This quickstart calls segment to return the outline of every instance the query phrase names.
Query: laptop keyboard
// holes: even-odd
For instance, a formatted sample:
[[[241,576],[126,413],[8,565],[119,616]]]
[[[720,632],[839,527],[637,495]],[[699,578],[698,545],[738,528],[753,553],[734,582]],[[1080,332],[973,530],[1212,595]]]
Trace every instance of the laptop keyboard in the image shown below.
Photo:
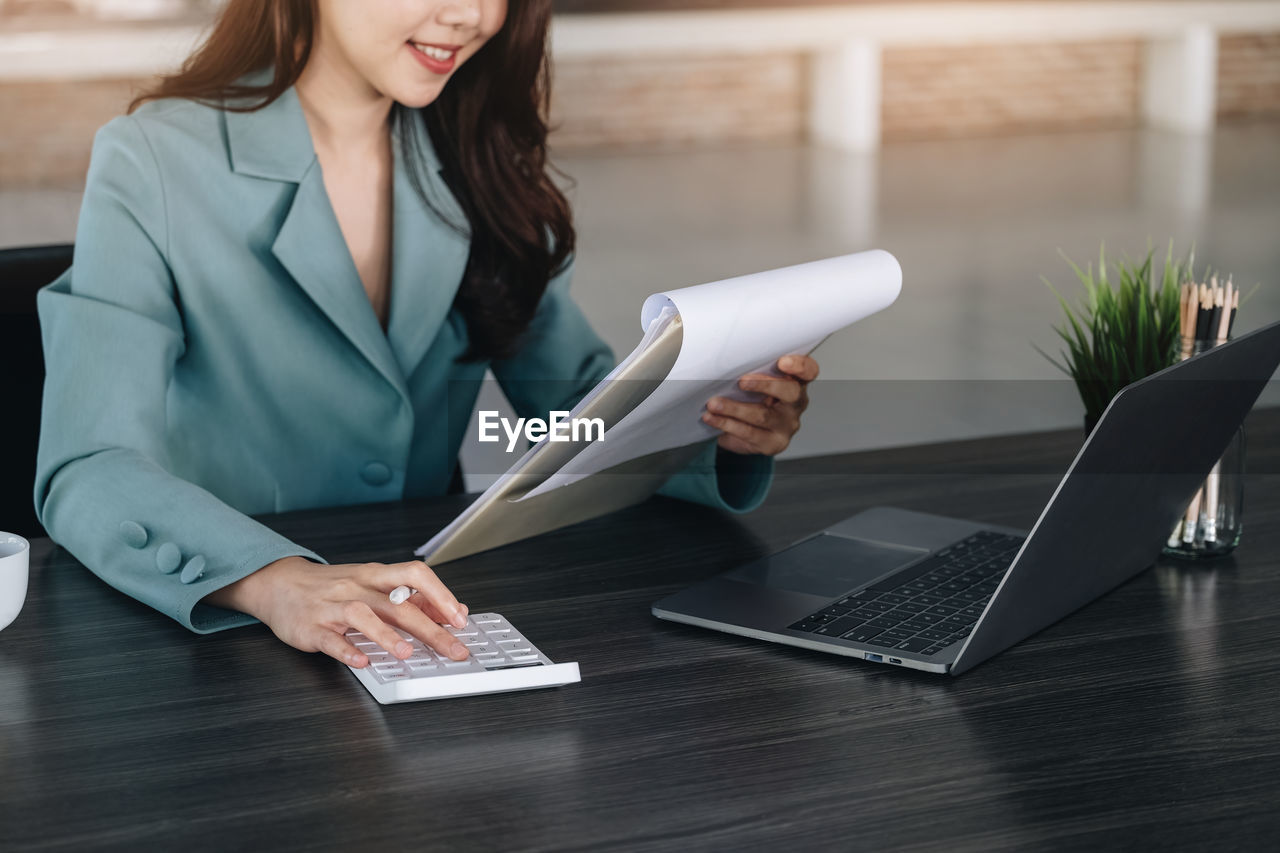
[[[829,637],[838,637],[863,645],[927,655],[936,653],[969,634],[1026,538],[985,530],[944,548],[921,562],[884,579],[859,592],[844,597],[791,625],[792,629]]]

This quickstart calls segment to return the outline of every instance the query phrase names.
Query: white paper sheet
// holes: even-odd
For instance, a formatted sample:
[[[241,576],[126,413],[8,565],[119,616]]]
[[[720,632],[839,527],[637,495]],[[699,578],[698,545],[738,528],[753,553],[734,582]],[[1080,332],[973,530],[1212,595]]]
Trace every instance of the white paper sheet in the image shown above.
[[[683,324],[683,342],[679,356],[666,381],[598,441],[582,450],[554,475],[520,499],[532,498],[637,457],[711,438],[719,433],[700,419],[708,399],[716,395],[750,399],[736,387],[739,377],[750,372],[773,372],[776,361],[785,354],[809,354],[826,336],[891,305],[901,290],[901,268],[889,252],[873,250],[651,295],[642,307],[641,328],[648,334],[665,309],[675,309]]]
[[[786,354],[809,353],[828,335],[886,307],[896,299],[901,287],[901,269],[891,254],[876,250],[655,294],[644,302],[641,319],[643,337],[637,348],[574,408],[573,416],[607,387],[612,378],[654,340],[669,319],[679,313],[684,328],[680,354],[667,378],[650,396],[608,431],[605,441],[588,446],[562,467],[560,471],[520,500],[550,491],[630,459],[713,437],[717,432],[700,420],[707,400],[713,396],[751,398],[736,387],[737,379],[749,372],[773,372],[777,359]],[[472,506],[415,552],[419,556],[433,552],[491,493],[499,490],[524,467],[540,448],[535,444]]]

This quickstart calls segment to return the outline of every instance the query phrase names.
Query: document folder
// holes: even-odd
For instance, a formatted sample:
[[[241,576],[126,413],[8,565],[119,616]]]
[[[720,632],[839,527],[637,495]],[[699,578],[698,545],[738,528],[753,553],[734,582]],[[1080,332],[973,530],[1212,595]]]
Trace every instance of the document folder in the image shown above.
[[[424,559],[438,564],[611,512],[644,500],[697,457],[719,433],[700,419],[710,396],[759,399],[737,387],[738,378],[748,373],[776,373],[775,360],[789,353],[809,354],[826,336],[890,305],[900,292],[902,273],[897,261],[887,252],[875,250],[654,294],[643,305],[641,321],[644,337],[632,353],[576,406],[570,418],[602,420],[605,434],[601,440],[541,440],[457,519],[415,552]]]
[[[705,440],[635,458],[546,493],[523,499],[590,443],[585,441],[555,443],[543,440],[449,526],[417,553],[430,563],[439,564],[603,515],[641,502],[658,490],[672,474],[684,468],[705,448]],[[676,362],[684,332],[679,316],[672,317],[651,342],[611,378],[607,387],[574,414],[579,417],[603,419],[606,434],[662,382]]]

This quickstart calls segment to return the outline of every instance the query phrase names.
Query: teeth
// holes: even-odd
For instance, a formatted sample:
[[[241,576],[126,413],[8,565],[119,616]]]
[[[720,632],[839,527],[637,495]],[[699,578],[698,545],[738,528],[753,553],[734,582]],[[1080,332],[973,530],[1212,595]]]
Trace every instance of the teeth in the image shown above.
[[[415,44],[413,46],[420,52],[429,57],[441,61],[447,61],[453,56],[454,51],[440,48]]]

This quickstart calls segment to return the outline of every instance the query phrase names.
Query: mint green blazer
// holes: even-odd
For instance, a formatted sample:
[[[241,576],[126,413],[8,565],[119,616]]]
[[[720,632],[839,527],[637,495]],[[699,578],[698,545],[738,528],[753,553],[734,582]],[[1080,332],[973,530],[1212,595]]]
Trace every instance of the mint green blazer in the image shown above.
[[[410,185],[398,144],[395,152],[392,274],[389,329],[384,333],[367,298],[330,205],[299,101],[292,89],[263,110],[247,113],[228,112],[182,100],[157,101],[105,125],[96,136],[78,227],[73,268],[38,294],[47,370],[35,492],[36,511],[51,537],[112,586],[160,610],[194,631],[208,632],[251,622],[246,615],[199,603],[204,596],[284,556],[324,559],[255,521],[250,515],[444,494],[487,366],[519,414],[534,418],[571,405],[611,369],[614,358],[568,295],[568,269],[551,282],[518,355],[488,364],[458,363],[467,343],[466,325],[452,305],[468,257],[469,239],[439,218],[466,223],[425,134],[420,134],[425,186],[440,216],[423,203]],[[741,470],[718,481],[714,443],[694,464],[667,484],[666,493],[729,509],[748,510],[763,500],[773,468],[763,456],[720,460]]]

